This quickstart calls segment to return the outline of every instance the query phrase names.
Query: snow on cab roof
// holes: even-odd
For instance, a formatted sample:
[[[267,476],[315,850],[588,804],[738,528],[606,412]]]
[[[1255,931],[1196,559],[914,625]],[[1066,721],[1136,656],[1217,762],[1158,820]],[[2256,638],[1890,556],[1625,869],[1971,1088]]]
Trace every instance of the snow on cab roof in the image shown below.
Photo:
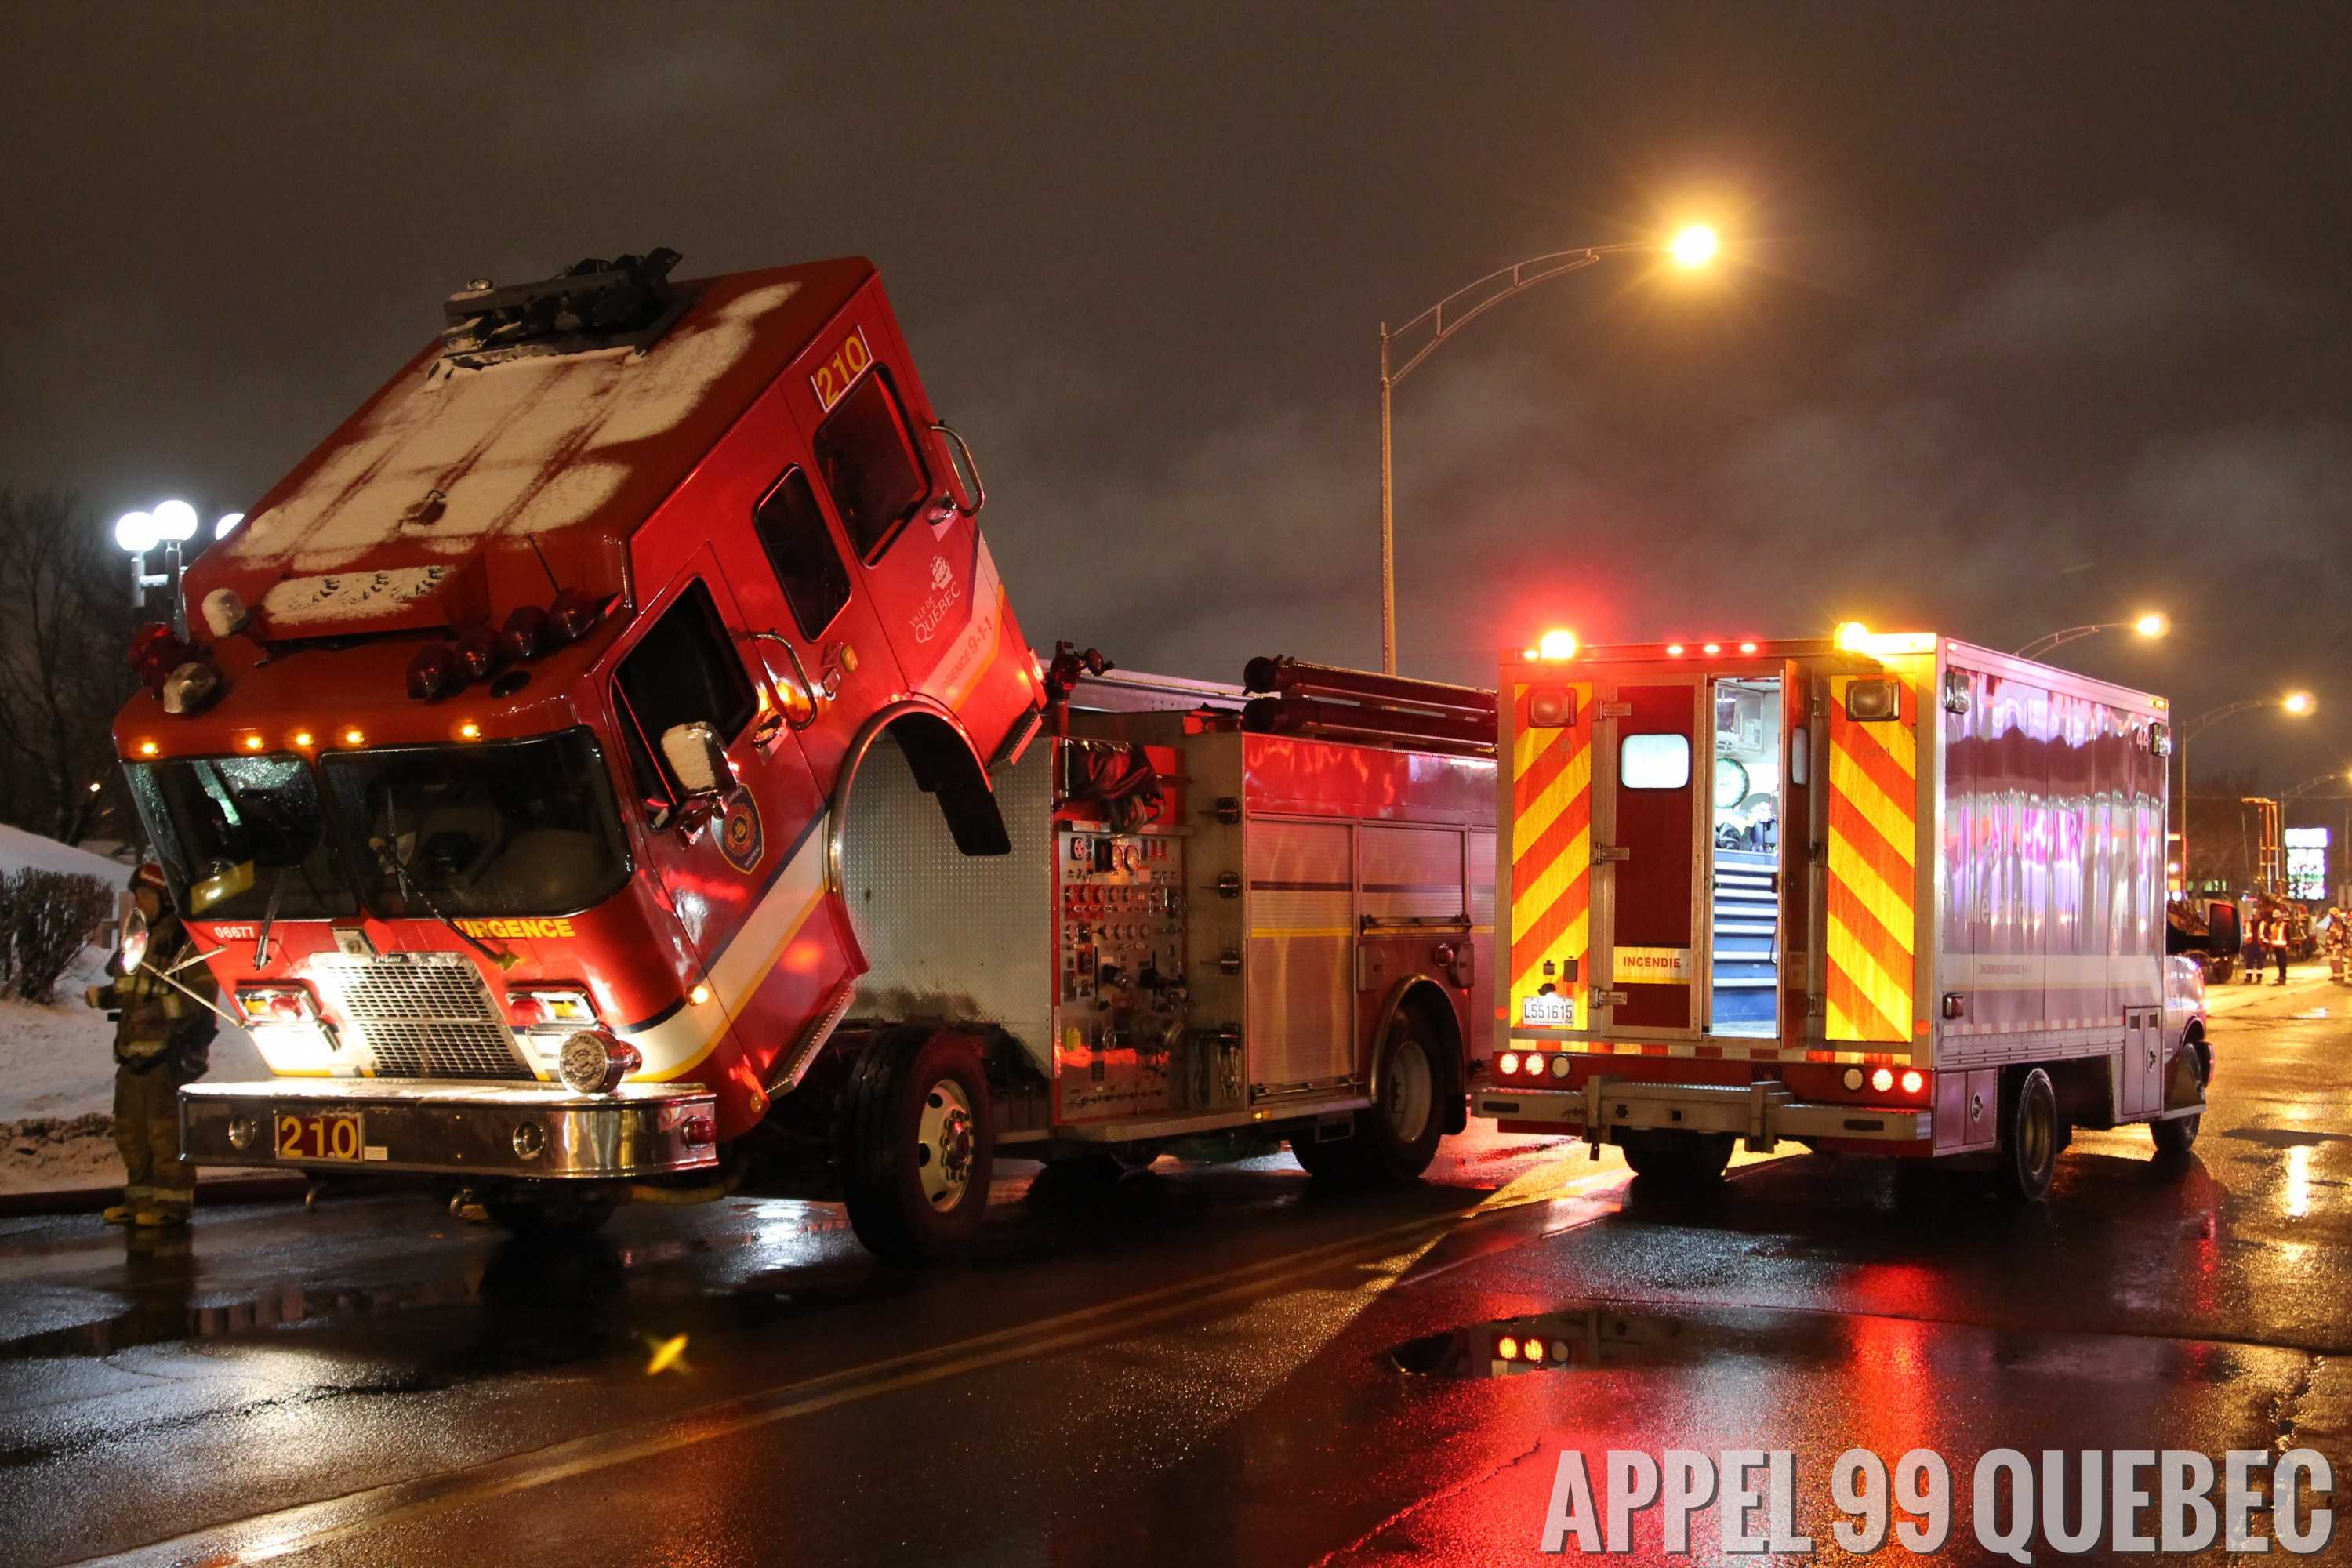
[[[720,277],[675,287],[687,304],[647,346],[579,347],[483,363],[446,349],[457,330],[417,356],[252,509],[243,526],[190,568],[190,602],[225,585],[258,611],[273,635],[301,637],[453,624],[490,614],[507,596],[497,586],[526,568],[531,598],[543,598],[549,573],[594,593],[620,590],[626,539],[873,271],[870,263],[853,258]]]

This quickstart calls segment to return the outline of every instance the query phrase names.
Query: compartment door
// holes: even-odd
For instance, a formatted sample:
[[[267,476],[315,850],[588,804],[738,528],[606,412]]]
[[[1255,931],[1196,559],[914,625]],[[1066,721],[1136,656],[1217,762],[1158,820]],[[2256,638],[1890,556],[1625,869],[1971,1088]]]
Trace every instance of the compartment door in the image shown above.
[[[1596,826],[1593,854],[1596,945],[1593,1029],[1656,1037],[1695,1037],[1699,1030],[1698,988],[1703,972],[1696,927],[1703,896],[1702,813],[1711,784],[1711,713],[1702,723],[1704,680],[1643,674],[1622,676],[1605,685],[1596,747]]]

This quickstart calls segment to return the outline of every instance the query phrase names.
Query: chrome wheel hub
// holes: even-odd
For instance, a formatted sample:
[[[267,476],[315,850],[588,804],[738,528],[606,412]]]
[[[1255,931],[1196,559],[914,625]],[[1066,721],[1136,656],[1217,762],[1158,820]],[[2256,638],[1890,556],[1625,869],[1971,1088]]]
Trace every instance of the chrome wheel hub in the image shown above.
[[[916,1161],[923,1196],[935,1212],[948,1212],[957,1207],[965,1198],[971,1182],[976,1130],[970,1100],[957,1082],[944,1079],[933,1084],[925,1095],[916,1137]]]

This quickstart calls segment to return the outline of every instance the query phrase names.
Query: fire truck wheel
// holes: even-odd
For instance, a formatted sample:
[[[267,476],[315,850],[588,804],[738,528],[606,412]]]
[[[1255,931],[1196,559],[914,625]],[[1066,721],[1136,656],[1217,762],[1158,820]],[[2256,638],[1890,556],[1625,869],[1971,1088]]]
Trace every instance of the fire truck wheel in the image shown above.
[[[1449,1079],[1428,1025],[1412,1013],[1401,1013],[1390,1030],[1374,1079],[1374,1107],[1359,1115],[1358,1140],[1364,1143],[1378,1178],[1407,1181],[1418,1178],[1433,1160],[1443,1131],[1439,1096]]]
[[[964,1251],[975,1237],[987,1207],[994,1131],[987,1079],[975,1040],[956,1031],[902,1027],[885,1031],[868,1043],[852,1068],[841,1102],[841,1163],[846,1204],[853,1228],[863,1246],[887,1260],[909,1263],[944,1259]]]
[[[2151,1134],[2158,1160],[2168,1163],[2185,1162],[2200,1131],[2201,1114],[2155,1121],[2151,1125]]]
[[[2060,1141],[2055,1093],[2046,1070],[2036,1067],[2016,1080],[2006,1095],[2000,1141],[2000,1185],[2005,1196],[2029,1203],[2045,1200],[2053,1184]]]
[[[618,1207],[612,1194],[593,1188],[559,1188],[546,1192],[515,1189],[484,1194],[481,1201],[484,1211],[496,1223],[515,1237],[541,1237],[586,1236],[602,1227]]]

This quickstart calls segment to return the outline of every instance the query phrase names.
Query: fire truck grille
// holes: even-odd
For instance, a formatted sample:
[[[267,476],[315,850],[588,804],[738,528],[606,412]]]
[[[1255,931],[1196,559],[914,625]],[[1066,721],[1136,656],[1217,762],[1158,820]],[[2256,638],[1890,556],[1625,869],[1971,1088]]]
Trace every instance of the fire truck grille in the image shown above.
[[[320,976],[330,1003],[365,1045],[374,1074],[388,1078],[529,1079],[533,1076],[514,1049],[513,1038],[472,964],[459,955],[406,953],[319,961]]]

